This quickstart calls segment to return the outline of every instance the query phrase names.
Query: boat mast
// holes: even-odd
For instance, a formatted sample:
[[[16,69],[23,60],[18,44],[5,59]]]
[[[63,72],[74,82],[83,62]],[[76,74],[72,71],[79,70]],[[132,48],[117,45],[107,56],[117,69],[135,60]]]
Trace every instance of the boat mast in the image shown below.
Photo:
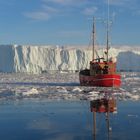
[[[93,17],[93,42],[92,46],[93,44],[92,49],[93,47],[92,54],[93,52],[92,57],[93,62],[95,59],[95,42],[96,38],[95,33],[95,17]]]
[[[108,9],[107,16],[107,43],[106,41],[107,48],[106,46],[107,52],[106,51],[107,58],[107,63],[109,59],[108,53],[109,49],[109,11],[110,13],[109,4],[109,0],[108,1],[108,7],[107,11]]]

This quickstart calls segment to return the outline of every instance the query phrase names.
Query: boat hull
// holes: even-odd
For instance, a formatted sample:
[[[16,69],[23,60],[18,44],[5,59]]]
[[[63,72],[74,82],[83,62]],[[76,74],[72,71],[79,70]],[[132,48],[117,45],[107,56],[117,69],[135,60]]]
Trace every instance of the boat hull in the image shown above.
[[[121,76],[118,74],[99,74],[95,76],[86,75],[82,74],[79,74],[80,85],[83,86],[90,86],[105,87],[120,87],[121,83]]]

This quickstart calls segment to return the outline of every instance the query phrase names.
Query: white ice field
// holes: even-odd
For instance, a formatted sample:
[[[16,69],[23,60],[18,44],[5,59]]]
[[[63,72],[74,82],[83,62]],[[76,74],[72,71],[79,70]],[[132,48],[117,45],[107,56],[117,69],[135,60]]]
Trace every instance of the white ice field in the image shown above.
[[[55,73],[37,74],[15,73],[0,73],[0,100],[10,99],[19,100],[25,98],[37,98],[41,99],[46,98],[52,100],[92,100],[100,98],[107,95],[112,96],[120,100],[139,100],[140,98],[140,73],[138,72],[133,72],[121,73],[122,77],[122,85],[121,87],[116,89],[114,88],[92,87],[84,87],[79,85],[79,77],[78,73],[62,73],[59,72]]]

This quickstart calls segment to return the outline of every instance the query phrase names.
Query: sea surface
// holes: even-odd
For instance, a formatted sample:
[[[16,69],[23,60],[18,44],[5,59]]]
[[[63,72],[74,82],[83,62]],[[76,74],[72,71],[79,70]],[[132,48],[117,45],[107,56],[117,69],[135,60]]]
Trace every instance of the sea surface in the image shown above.
[[[10,74],[0,73],[0,138],[3,140],[69,140],[139,140],[140,136],[140,110],[139,112],[140,104],[140,73],[132,72],[127,73],[121,73],[122,77],[122,85],[119,89],[111,88],[83,87],[82,88],[79,84],[78,74],[74,73],[70,73],[42,74],[38,75],[20,74]],[[96,100],[105,99],[113,99],[116,103],[116,111],[112,113],[108,112],[109,116],[107,118],[107,113],[96,113],[96,120],[94,112],[91,112],[91,102]],[[96,121],[96,128],[95,125],[95,119]]]
[[[90,111],[90,105],[89,101],[58,101],[52,100],[52,101],[45,99],[24,99],[19,101],[5,101],[0,103],[0,138],[3,140],[32,140],[30,139],[37,140],[109,140],[107,139],[114,140],[139,140],[140,136],[140,110],[139,112],[140,104],[139,100],[135,102],[133,101],[117,101],[117,113],[115,114],[110,113],[110,132],[108,133],[106,117],[105,113],[96,113],[96,136],[94,133],[93,112]]]

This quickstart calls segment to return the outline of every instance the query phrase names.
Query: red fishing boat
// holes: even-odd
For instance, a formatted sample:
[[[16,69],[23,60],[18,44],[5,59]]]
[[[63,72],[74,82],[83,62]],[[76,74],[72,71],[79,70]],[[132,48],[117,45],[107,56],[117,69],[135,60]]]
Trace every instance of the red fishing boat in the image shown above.
[[[107,45],[105,53],[105,57],[100,57],[97,55],[96,59],[95,56],[95,50],[97,54],[97,51],[95,49],[95,19],[93,19],[93,52],[92,61],[90,61],[90,67],[89,69],[81,70],[79,74],[80,85],[83,86],[89,86],[106,87],[120,87],[121,83],[121,75],[116,73],[116,62],[117,64],[116,58],[109,58],[109,47],[110,49],[109,42],[109,26],[107,22]]]

